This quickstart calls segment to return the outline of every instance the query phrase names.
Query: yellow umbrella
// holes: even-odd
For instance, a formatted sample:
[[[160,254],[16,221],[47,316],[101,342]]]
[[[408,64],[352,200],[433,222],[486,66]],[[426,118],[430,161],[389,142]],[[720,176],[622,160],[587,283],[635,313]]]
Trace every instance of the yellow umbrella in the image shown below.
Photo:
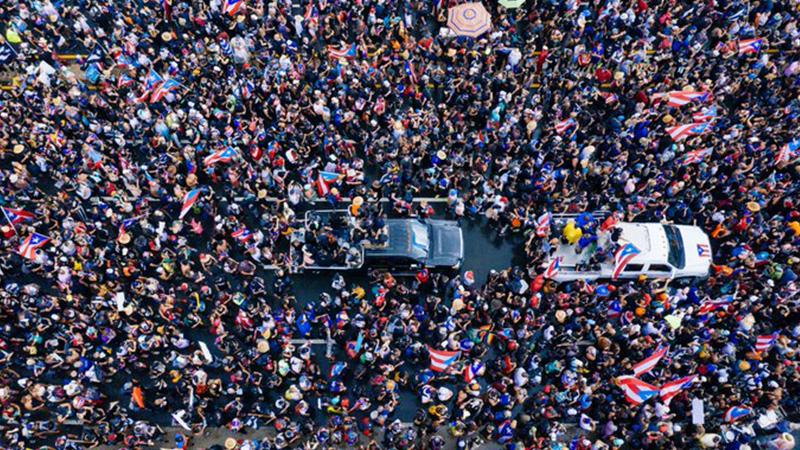
[[[510,9],[515,9],[521,7],[525,2],[525,0],[499,0],[499,4],[504,7]]]
[[[6,29],[5,37],[8,42],[12,44],[17,44],[21,43],[21,39],[18,33],[11,27],[10,27]]]
[[[491,29],[491,18],[488,12],[482,4],[477,1],[472,3],[466,3],[450,8],[448,14],[448,20],[447,25],[455,34],[464,36],[477,37]]]

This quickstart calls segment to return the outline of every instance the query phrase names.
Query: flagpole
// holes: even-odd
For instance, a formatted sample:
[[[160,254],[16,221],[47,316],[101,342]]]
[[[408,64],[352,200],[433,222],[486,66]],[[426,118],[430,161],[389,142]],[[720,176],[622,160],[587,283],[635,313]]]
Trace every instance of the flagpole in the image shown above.
[[[14,224],[13,223],[8,216],[5,210],[5,207],[0,207],[1,210],[2,208],[3,215],[8,222],[14,232],[15,236],[16,235],[18,234]]]

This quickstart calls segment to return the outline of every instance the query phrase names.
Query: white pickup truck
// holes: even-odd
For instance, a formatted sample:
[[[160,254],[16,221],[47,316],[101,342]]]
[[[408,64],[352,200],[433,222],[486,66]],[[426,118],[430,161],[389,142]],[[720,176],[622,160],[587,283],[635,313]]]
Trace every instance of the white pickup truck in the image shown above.
[[[695,226],[654,223],[640,223],[620,222],[615,225],[622,230],[618,242],[621,246],[631,242],[640,252],[630,260],[619,275],[621,279],[637,278],[641,275],[654,278],[704,278],[708,276],[712,258],[711,248],[709,238],[700,228]],[[614,267],[613,258],[593,266],[587,264],[590,257],[589,250],[585,250],[581,253],[576,253],[575,246],[562,244],[557,247],[550,260],[561,257],[558,271],[552,278],[558,282],[572,281],[581,279],[586,280],[611,279]]]

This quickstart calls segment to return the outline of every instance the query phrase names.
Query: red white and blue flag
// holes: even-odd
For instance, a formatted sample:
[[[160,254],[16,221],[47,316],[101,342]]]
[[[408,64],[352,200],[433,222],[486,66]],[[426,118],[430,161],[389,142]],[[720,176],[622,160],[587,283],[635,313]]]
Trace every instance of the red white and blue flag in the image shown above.
[[[170,92],[175,90],[181,86],[179,82],[174,79],[168,79],[162,83],[157,86],[153,92],[150,99],[150,103],[155,103],[160,101]]]
[[[237,155],[236,151],[231,147],[226,147],[225,149],[217,151],[208,156],[204,158],[204,166],[208,167],[217,163],[222,162],[227,163],[232,161]]]
[[[617,251],[614,258],[615,264],[612,274],[612,279],[617,279],[625,267],[633,258],[641,253],[639,249],[631,243],[628,243],[621,247]]]
[[[752,39],[738,40],[738,54],[740,55],[760,52],[763,42],[763,38],[754,38]]]
[[[671,399],[683,391],[689,388],[693,382],[697,379],[697,375],[690,375],[692,376],[683,377],[666,383],[660,387],[659,394],[662,400],[665,404],[669,405]]]
[[[776,157],[776,163],[790,162],[800,157],[800,139],[794,139],[783,146]]]
[[[334,172],[330,172],[320,171],[316,181],[317,188],[319,196],[326,196],[330,191],[330,185],[338,181],[340,175]]]
[[[690,136],[702,134],[708,129],[710,123],[706,122],[707,123],[695,123],[675,126],[667,128],[666,130],[670,136],[674,141],[678,142]]]
[[[151,68],[145,80],[145,90],[148,91],[152,90],[156,86],[164,81],[162,77],[154,70]]]
[[[757,336],[755,347],[756,351],[761,352],[768,350],[773,346],[779,337],[779,333],[775,333],[768,335],[763,335]]]
[[[708,156],[712,154],[713,149],[709,147],[710,148],[704,149],[693,150],[686,153],[684,155],[681,159],[681,164],[686,165],[693,164],[701,162]]]
[[[3,207],[4,214],[11,225],[17,224],[27,220],[33,220],[36,216],[32,213],[28,212],[21,209],[7,208]]]
[[[560,264],[563,258],[562,256],[557,256],[551,260],[546,269],[544,275],[545,278],[551,279],[555,277],[559,273],[560,269]]]
[[[404,71],[408,77],[410,81],[414,84],[418,84],[418,81],[414,66],[410,61],[406,61],[404,65]]]
[[[632,368],[635,376],[638,377],[642,375],[650,372],[667,353],[669,350],[669,345],[661,347],[659,347],[651,355],[640,362],[636,364]]]
[[[695,101],[700,102],[706,101],[710,95],[708,92],[696,91],[672,91],[666,94],[667,102],[668,106],[675,107],[680,107]]]
[[[35,232],[28,236],[19,248],[18,253],[23,257],[30,260],[34,260],[36,255],[36,250],[45,246],[50,239],[50,238]]]
[[[469,364],[464,368],[463,373],[464,381],[467,383],[471,383],[478,375],[483,367],[483,363],[480,361],[476,361],[475,363]]]
[[[430,369],[437,372],[445,372],[459,359],[461,352],[459,351],[448,351],[436,350],[428,346],[428,350],[430,355]]]
[[[552,216],[549,212],[545,212],[537,218],[536,223],[536,237],[545,237],[549,236],[550,232],[550,224]]]
[[[748,416],[752,413],[752,409],[744,406],[734,406],[729,408],[728,408],[724,414],[724,421],[728,423],[733,423],[743,418]]]
[[[133,85],[135,82],[135,80],[123,72],[119,77],[117,83],[117,88],[127,87]]]
[[[192,207],[198,200],[201,192],[201,188],[196,188],[186,193],[183,200],[181,211],[179,217],[181,219],[189,212]]]
[[[691,116],[696,123],[700,122],[704,122],[716,119],[718,115],[717,108],[716,106],[712,106],[707,108],[702,108],[701,111],[695,113]]]
[[[223,13],[228,14],[230,17],[236,14],[244,4],[244,0],[223,0],[224,2],[222,8]]]
[[[697,250],[698,256],[702,258],[706,258],[711,256],[711,252],[708,244],[697,244]]]
[[[342,49],[338,49],[333,46],[328,46],[328,54],[329,58],[338,59],[342,58],[349,59],[354,59],[357,55],[356,48],[356,44],[352,44],[347,47]]]
[[[725,296],[712,300],[707,300],[702,303],[698,310],[698,314],[702,315],[710,313],[717,309],[725,307],[731,304],[734,299],[733,295],[725,295]]]
[[[558,122],[555,126],[555,130],[558,135],[562,134],[572,127],[577,125],[577,122],[572,118],[571,118]]]
[[[231,236],[241,242],[246,242],[252,237],[252,233],[245,227],[242,227],[232,233]]]
[[[633,405],[639,405],[659,394],[659,388],[655,386],[640,380],[632,376],[621,376],[616,379],[616,384],[623,390],[626,400]]]

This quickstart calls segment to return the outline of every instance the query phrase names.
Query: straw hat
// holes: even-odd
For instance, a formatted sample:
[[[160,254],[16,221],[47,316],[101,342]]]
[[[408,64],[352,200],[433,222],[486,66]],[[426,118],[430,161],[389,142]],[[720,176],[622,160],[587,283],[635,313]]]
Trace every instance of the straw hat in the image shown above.
[[[751,201],[746,204],[746,208],[750,211],[756,213],[754,212],[759,212],[761,208],[759,204],[757,202]]]
[[[263,189],[259,189],[257,193],[257,198],[260,199],[265,199],[267,196],[267,190]]]
[[[269,346],[266,340],[258,340],[257,345],[257,351],[262,354],[267,352],[269,350]]]
[[[566,312],[562,310],[558,310],[557,312],[556,310],[555,316],[556,320],[560,323],[562,323],[565,321],[566,317]]]
[[[12,150],[12,152],[15,154],[19,154],[23,152],[24,150],[24,146],[20,144],[15,144]]]
[[[162,40],[166,42],[170,42],[173,38],[173,36],[171,32],[163,32],[161,35]]]
[[[233,450],[237,445],[237,441],[233,438],[229,437],[228,439],[227,437],[224,443],[224,447],[229,450]]]
[[[447,157],[447,153],[442,150],[438,150],[440,151],[437,151],[436,156],[441,160],[445,160]]]
[[[130,242],[131,238],[131,237],[128,233],[124,233],[124,232],[117,238],[118,242],[124,245],[128,244]]]
[[[357,206],[357,207],[362,205],[364,201],[363,197],[359,196],[358,196],[353,199],[353,205]]]

